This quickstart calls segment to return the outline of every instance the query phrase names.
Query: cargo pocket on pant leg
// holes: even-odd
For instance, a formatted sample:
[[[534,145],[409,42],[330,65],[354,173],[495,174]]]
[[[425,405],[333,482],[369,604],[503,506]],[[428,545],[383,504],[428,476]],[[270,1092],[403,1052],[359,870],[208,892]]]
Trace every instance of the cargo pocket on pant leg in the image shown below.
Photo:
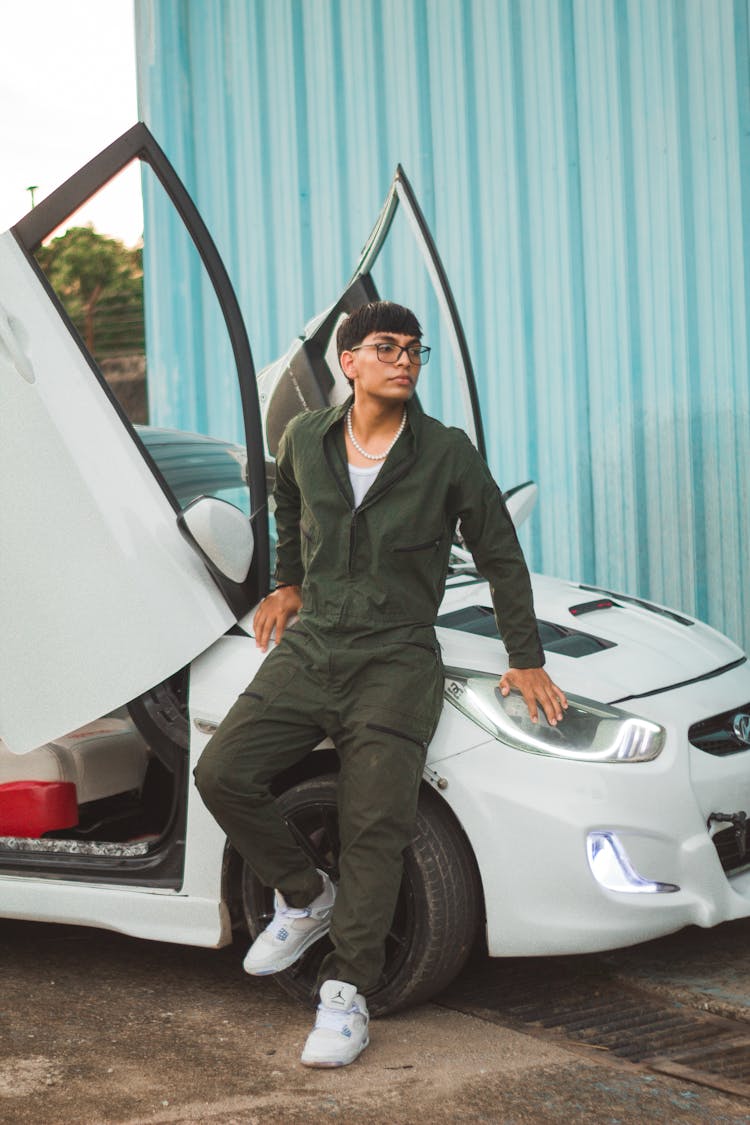
[[[425,740],[412,733],[408,733],[393,726],[389,726],[371,721],[364,724],[367,728],[387,735],[402,739],[410,743],[415,744],[420,747],[426,752],[429,740]]]

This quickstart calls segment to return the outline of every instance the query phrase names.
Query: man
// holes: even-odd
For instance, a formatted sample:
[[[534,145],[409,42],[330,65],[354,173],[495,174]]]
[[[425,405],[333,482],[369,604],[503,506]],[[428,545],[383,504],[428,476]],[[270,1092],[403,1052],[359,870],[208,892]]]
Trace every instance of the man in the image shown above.
[[[216,732],[196,768],[196,782],[206,804],[260,880],[275,891],[275,916],[249,949],[243,968],[259,976],[288,968],[314,942],[328,931],[334,948],[320,965],[318,1017],[301,1056],[305,1066],[337,1066],[352,1062],[369,1043],[366,993],[377,987],[402,874],[402,853],[413,835],[418,793],[427,749],[442,707],[443,676],[434,623],[444,590],[456,521],[481,573],[491,584],[495,611],[511,665],[500,681],[501,692],[519,689],[535,722],[540,704],[551,725],[561,720],[568,701],[544,671],[527,567],[498,487],[467,436],[424,415],[414,397],[420,370],[430,356],[413,312],[388,301],[363,306],[342,322],[337,334],[339,361],[354,395],[344,406],[299,415],[288,425],[278,451],[275,497],[278,538],[277,586],[255,613],[256,644],[265,652],[275,630],[277,645]],[[340,851],[338,888],[311,863],[277,813],[269,787],[274,775],[307,755],[326,735],[332,738],[340,760],[338,787]]]

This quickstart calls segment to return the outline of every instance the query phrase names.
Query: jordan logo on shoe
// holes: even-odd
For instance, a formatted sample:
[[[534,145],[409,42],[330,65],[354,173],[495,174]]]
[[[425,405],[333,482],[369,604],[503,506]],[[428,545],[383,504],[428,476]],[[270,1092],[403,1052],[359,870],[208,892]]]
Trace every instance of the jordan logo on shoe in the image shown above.
[[[343,989],[339,989],[338,993],[330,998],[329,1003],[333,1005],[333,1004],[337,1004],[343,1007],[345,1003],[343,996]]]

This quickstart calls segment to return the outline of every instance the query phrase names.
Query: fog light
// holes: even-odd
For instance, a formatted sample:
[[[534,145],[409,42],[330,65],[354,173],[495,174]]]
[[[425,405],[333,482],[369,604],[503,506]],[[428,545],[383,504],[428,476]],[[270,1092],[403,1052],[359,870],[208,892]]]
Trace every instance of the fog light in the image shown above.
[[[634,868],[623,845],[615,833],[608,831],[593,831],[587,835],[587,855],[590,868],[597,882],[608,890],[629,893],[672,893],[680,890],[679,886],[674,884],[654,881],[642,877]]]

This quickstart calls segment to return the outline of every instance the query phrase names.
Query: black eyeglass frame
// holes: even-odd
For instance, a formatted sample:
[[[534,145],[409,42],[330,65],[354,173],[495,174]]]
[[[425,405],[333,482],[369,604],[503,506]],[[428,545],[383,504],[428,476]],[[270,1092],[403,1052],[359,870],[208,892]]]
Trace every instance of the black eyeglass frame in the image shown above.
[[[396,365],[405,351],[410,362],[416,365],[423,366],[428,363],[431,350],[430,346],[414,345],[402,346],[389,342],[381,342],[379,343],[370,343],[357,345],[346,350],[354,352],[363,348],[375,348],[377,352],[377,357],[380,362],[389,365]],[[398,348],[398,353],[394,359],[384,359],[381,355],[382,348]],[[416,360],[411,353],[417,351]]]

